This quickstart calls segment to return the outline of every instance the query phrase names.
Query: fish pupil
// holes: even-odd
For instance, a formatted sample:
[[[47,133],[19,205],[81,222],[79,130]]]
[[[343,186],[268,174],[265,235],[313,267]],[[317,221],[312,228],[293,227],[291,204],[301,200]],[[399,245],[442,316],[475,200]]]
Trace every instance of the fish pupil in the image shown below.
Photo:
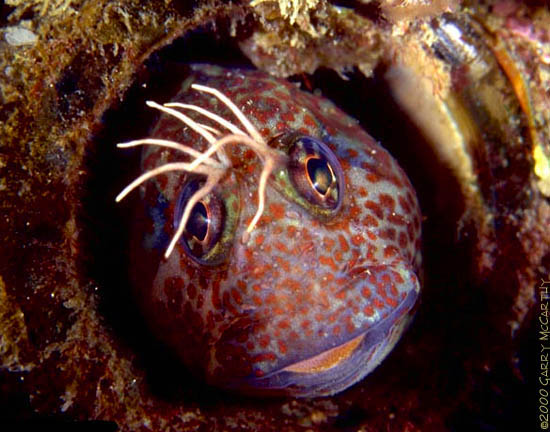
[[[211,192],[194,204],[189,213],[181,239],[186,254],[200,263],[213,263],[219,257],[211,254],[216,248],[224,229],[226,212],[224,203],[215,192]],[[205,183],[202,178],[191,178],[184,186],[175,209],[174,226],[176,230],[178,226],[189,201],[193,196]]]
[[[203,202],[198,202],[193,208],[189,219],[186,225],[186,232],[195,238],[197,241],[202,242],[204,241],[207,235],[210,223],[210,219],[208,217],[208,212]]]
[[[325,197],[335,181],[334,174],[327,160],[319,158],[310,158],[306,164],[307,173],[314,189],[321,195]]]

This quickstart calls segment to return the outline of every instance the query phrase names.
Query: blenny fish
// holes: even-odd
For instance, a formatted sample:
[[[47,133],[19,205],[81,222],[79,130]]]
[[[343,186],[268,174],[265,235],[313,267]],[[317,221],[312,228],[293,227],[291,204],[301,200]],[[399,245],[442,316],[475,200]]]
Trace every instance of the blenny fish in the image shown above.
[[[136,187],[141,192],[132,235],[131,272],[137,296],[153,332],[176,353],[189,370],[201,373],[210,384],[242,393],[302,397],[330,395],[342,391],[365,377],[389,354],[413,316],[420,291],[420,211],[414,188],[394,159],[351,118],[326,99],[300,90],[297,85],[254,70],[226,69],[210,65],[190,65],[191,72],[172,102],[163,105],[148,101],[148,105],[163,112],[149,138],[125,143],[118,147],[142,146],[141,169],[143,173],[117,197],[118,202]]]

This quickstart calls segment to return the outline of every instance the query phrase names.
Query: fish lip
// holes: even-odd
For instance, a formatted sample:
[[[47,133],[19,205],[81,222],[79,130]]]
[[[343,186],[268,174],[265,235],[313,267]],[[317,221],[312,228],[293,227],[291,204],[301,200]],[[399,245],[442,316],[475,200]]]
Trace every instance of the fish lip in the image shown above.
[[[291,365],[285,367],[280,371],[285,371],[299,373],[313,373],[322,372],[337,366],[341,361],[345,361],[362,342],[367,332],[367,329],[357,336],[353,337],[347,341],[335,347],[325,350],[318,354],[307,358]]]
[[[314,356],[291,365],[287,365],[261,376],[252,376],[229,383],[228,387],[245,394],[269,396],[315,397],[332,395],[344,390],[362,379],[378,366],[391,350],[412,319],[419,293],[413,289],[390,316],[373,326],[354,336],[338,346],[322,352]],[[345,357],[341,358],[330,367],[310,372],[301,372],[292,368],[297,364],[310,360],[335,348],[341,348],[346,345],[352,349],[348,350]],[[388,342],[389,333],[398,323],[399,327],[395,340]],[[358,342],[353,346],[353,341]]]

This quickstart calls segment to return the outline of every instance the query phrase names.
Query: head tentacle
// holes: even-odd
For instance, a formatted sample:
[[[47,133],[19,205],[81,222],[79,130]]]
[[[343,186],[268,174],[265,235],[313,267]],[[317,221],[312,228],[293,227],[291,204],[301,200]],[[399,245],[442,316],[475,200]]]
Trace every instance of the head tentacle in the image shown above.
[[[127,196],[130,192],[149,179],[161,174],[172,171],[182,171],[192,173],[198,173],[207,177],[204,185],[196,191],[186,204],[177,228],[163,257],[168,258],[183,233],[194,206],[216,186],[231,167],[231,163],[224,150],[225,144],[239,144],[247,146],[253,150],[263,163],[258,186],[258,207],[256,212],[243,235],[243,241],[247,241],[248,237],[258,222],[265,208],[265,192],[268,179],[273,170],[285,159],[285,155],[278,151],[269,147],[259,132],[243,113],[226,95],[211,87],[193,84],[192,88],[198,91],[212,94],[227,106],[244,127],[245,131],[218,115],[196,105],[177,103],[168,103],[161,105],[153,101],[145,102],[148,106],[159,110],[178,119],[200,135],[211,145],[204,153],[174,141],[152,138],[143,139],[117,144],[118,148],[128,148],[143,145],[150,145],[169,148],[179,151],[194,158],[191,162],[184,162],[168,163],[147,172],[135,179],[118,194],[115,200],[119,202]],[[194,111],[226,128],[231,133],[221,136],[222,132],[213,127],[198,122],[174,108],[184,109]]]

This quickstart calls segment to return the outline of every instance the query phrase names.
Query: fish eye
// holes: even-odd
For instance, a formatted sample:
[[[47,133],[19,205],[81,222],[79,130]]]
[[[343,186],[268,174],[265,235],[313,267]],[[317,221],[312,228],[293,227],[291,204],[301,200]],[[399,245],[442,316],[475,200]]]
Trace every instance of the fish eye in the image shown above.
[[[331,213],[337,210],[341,203],[344,183],[342,169],[336,157],[327,145],[315,137],[303,135],[296,135],[290,140],[288,169],[290,179],[297,191],[311,204],[320,209]]]
[[[187,255],[199,263],[204,264],[216,262],[217,252],[219,242],[224,230],[225,213],[225,207],[223,202],[215,192],[211,192],[194,204],[187,221],[181,238],[181,242]],[[193,178],[184,185],[174,213],[174,228],[177,229],[188,202],[195,193],[204,185],[205,181],[199,178]]]

